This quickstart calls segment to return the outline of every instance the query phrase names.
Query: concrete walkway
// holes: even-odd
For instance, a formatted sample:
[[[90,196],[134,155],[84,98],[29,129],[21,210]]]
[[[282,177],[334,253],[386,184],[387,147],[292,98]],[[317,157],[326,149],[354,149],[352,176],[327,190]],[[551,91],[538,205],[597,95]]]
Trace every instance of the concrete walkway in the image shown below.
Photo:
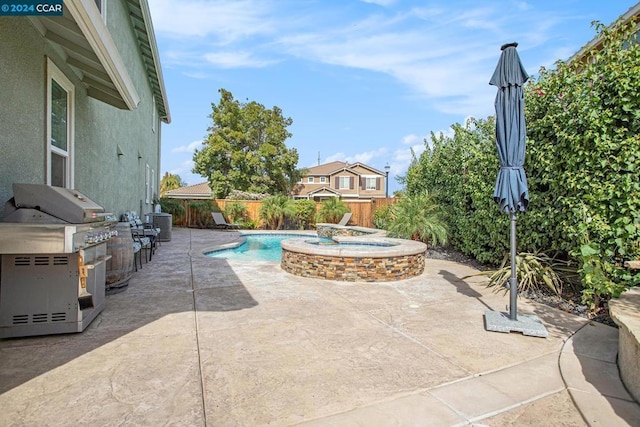
[[[505,310],[509,295],[497,295],[486,289],[480,277],[464,281],[460,278],[475,271],[465,265],[432,259],[421,277],[390,283],[350,283],[301,278],[284,273],[276,263],[234,263],[202,256],[202,249],[233,240],[238,233],[174,228],[171,242],[163,243],[152,262],[133,276],[127,291],[107,297],[107,309],[81,334],[0,340],[0,426],[57,426],[80,425],[105,426],[291,426],[451,426],[455,425],[522,426],[640,425],[640,409],[620,383],[615,362],[618,330],[521,299],[518,312],[538,315],[549,331],[548,339],[490,332],[484,330],[483,315],[486,310]]]

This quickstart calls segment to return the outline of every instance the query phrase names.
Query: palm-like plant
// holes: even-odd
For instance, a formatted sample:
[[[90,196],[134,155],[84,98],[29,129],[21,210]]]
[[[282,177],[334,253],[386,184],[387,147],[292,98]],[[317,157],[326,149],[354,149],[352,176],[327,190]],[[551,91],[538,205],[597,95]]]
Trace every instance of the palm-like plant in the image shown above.
[[[446,245],[448,238],[448,232],[446,224],[441,218],[440,208],[431,195],[427,193],[416,195],[403,198],[393,205],[389,227],[388,231],[390,236],[421,241],[435,245]]]
[[[224,210],[224,213],[228,220],[233,223],[245,223],[248,219],[248,210],[246,204],[237,201],[233,201],[226,206]]]
[[[295,206],[292,200],[288,197],[284,195],[273,195],[264,199],[260,208],[260,218],[266,222],[267,228],[272,229],[282,229],[284,222],[286,216],[291,216],[295,214]]]
[[[340,198],[332,197],[323,201],[320,208],[318,212],[318,222],[334,223],[338,223],[344,214],[350,212],[349,208],[346,205]]]
[[[518,292],[537,291],[545,288],[559,296],[563,294],[563,284],[567,283],[571,284],[571,279],[576,277],[577,271],[575,267],[570,266],[567,261],[558,260],[540,252],[534,253],[519,253],[516,257],[516,274],[518,285]],[[501,265],[497,270],[485,271],[472,275],[463,277],[463,279],[477,275],[489,276],[490,280],[486,287],[493,287],[495,292],[502,291],[506,293],[510,290],[508,285],[511,274],[510,255],[506,254]]]

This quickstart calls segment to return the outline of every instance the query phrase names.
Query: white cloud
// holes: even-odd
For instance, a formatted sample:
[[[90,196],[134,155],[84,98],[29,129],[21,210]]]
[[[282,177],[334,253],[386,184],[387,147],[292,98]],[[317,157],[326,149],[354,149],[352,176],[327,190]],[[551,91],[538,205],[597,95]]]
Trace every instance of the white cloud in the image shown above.
[[[346,162],[347,161],[347,156],[345,153],[339,152],[327,157],[322,163],[330,163],[336,161]],[[311,166],[315,166],[315,163],[314,165]]]
[[[271,60],[263,60],[254,58],[250,52],[242,52],[234,51],[232,52],[222,52],[208,53],[204,55],[204,59],[213,65],[222,68],[262,68],[276,63],[279,61]]]
[[[360,0],[365,3],[375,4],[381,6],[390,6],[394,4],[395,2],[395,0]]]
[[[169,63],[194,68],[264,68],[282,61],[289,55],[308,61],[387,74],[425,98],[432,108],[448,114],[492,114],[493,91],[488,88],[488,81],[498,60],[500,44],[518,39],[525,48],[545,44],[553,35],[553,29],[572,17],[543,15],[525,1],[468,5],[448,4],[446,8],[438,6],[376,9],[375,13],[350,15],[350,8],[334,5],[312,8],[304,3],[286,4],[261,0],[220,1],[184,0],[177,2],[166,0],[154,0],[151,10],[157,32],[170,38],[186,38],[189,44],[174,46],[166,56]],[[573,49],[555,41],[554,54],[561,55]],[[361,0],[383,6],[394,6],[394,0]],[[549,62],[548,58],[531,60],[536,68]],[[198,70],[190,75],[199,78],[207,74]]]
[[[384,147],[374,150],[365,152],[357,153],[353,155],[347,155],[342,152],[336,153],[326,158],[326,160],[322,163],[327,163],[335,161],[341,161],[351,163],[361,163],[373,166],[374,161],[380,159],[386,159],[388,153],[388,149]]]
[[[400,175],[406,173],[407,170],[413,159],[414,154],[418,158],[425,150],[425,146],[423,142],[419,144],[415,144],[410,147],[402,148],[395,150],[392,156],[391,169],[396,175]]]
[[[405,136],[402,138],[402,144],[407,145],[415,143],[415,142],[420,140],[420,138],[414,134],[410,134]]]
[[[208,79],[212,77],[213,76],[208,73],[199,71],[190,72],[192,71],[186,71],[182,73],[184,76],[189,77],[195,79]]]
[[[219,44],[226,44],[258,34],[268,34],[274,31],[270,20],[266,18],[269,12],[268,2],[257,0],[216,1],[208,0],[153,0],[150,8],[154,26],[156,32],[173,37],[179,38],[183,37],[194,38],[212,37],[213,41]]]
[[[207,181],[206,178],[192,172],[194,164],[193,160],[187,160],[180,162],[178,166],[173,168],[168,171],[171,174],[179,175],[181,179],[189,185],[192,185]]]
[[[171,149],[171,152],[176,153],[194,153],[197,148],[201,148],[202,142],[204,141],[200,140],[197,140],[192,142],[187,145],[178,146]]]

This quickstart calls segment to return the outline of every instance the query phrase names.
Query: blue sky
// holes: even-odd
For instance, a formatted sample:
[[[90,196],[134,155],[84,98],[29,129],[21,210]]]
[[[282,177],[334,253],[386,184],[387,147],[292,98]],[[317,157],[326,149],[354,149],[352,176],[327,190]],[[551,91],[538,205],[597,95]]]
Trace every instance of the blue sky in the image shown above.
[[[591,23],[595,19],[608,25],[635,4],[637,0],[540,0],[520,1],[498,0],[469,1],[347,0],[149,0],[173,123],[162,127],[162,172],[178,174],[190,185],[207,180],[191,172],[193,153],[208,133],[212,103],[218,104],[220,87],[230,91],[238,101],[256,101],[268,108],[279,106],[285,116],[293,119],[287,146],[299,150],[299,168],[334,161],[362,162],[383,171],[386,164],[390,165],[390,178],[405,173],[411,159],[411,150],[420,154],[431,131],[450,133],[450,124],[463,123],[470,116],[482,118],[492,115],[496,89],[487,84],[498,62],[501,44],[517,40],[520,57],[529,74],[536,75],[541,66],[552,68],[557,59],[566,60],[596,35]],[[400,188],[395,179],[390,179],[390,192]]]

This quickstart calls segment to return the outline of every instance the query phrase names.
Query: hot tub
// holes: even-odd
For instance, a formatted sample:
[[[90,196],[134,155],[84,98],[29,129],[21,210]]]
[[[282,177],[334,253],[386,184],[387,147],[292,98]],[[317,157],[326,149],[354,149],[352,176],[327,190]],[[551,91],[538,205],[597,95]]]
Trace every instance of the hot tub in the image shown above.
[[[410,240],[381,237],[348,236],[337,235],[332,238],[335,244],[323,242],[319,239],[307,238],[288,239],[281,242],[282,254],[281,267],[285,271],[298,276],[345,281],[382,282],[399,280],[417,276],[423,273],[425,266],[425,254],[427,247],[424,243]]]

